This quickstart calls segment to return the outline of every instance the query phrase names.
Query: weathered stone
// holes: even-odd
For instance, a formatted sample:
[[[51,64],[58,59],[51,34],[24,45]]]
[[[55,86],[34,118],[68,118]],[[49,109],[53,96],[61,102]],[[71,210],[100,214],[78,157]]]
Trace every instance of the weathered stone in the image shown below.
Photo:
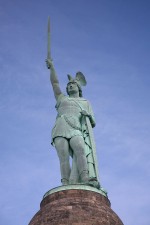
[[[111,208],[109,199],[102,194],[87,190],[66,190],[50,194],[43,199],[40,205],[40,210],[33,218],[28,225],[124,225],[120,219],[117,215]]]

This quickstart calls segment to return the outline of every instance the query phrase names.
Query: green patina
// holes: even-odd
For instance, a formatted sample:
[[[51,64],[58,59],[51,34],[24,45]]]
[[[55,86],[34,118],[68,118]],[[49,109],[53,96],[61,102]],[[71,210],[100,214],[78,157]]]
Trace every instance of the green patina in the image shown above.
[[[107,197],[107,191],[103,189],[104,188],[99,189],[85,185],[79,184],[81,185],[77,184],[75,185],[70,185],[57,187],[52,189],[45,193],[45,196],[44,194],[43,198],[47,197],[47,196],[57,192],[68,190],[84,190],[91,191],[101,194],[106,197]]]
[[[50,21],[48,21],[48,51],[46,63],[47,63],[47,67],[50,71],[50,81],[53,89],[56,102],[57,117],[52,131],[52,144],[56,149],[59,159],[60,163],[61,179],[62,185],[71,185],[80,184],[89,185],[89,188],[96,187],[101,193],[103,189],[100,186],[98,171],[98,166],[97,159],[96,150],[93,133],[93,129],[96,125],[94,115],[90,103],[86,99],[82,97],[82,86],[86,86],[86,81],[85,77],[81,72],[77,72],[75,78],[68,74],[69,81],[66,88],[68,96],[63,94],[60,88],[59,81],[51,58],[50,49]],[[72,157],[72,165],[70,165],[70,157]],[[68,186],[63,187],[68,189]]]

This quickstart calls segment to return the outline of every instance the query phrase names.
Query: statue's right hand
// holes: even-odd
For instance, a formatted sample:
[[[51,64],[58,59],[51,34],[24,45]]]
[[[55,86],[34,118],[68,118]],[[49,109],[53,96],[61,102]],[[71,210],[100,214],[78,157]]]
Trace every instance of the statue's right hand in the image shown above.
[[[46,62],[47,68],[50,69],[53,67],[53,64],[51,59],[47,59],[45,60]]]

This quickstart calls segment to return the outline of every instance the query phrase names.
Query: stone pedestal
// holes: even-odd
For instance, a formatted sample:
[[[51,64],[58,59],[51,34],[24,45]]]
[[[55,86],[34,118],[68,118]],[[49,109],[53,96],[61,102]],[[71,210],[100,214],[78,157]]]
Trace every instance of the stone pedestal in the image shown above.
[[[40,205],[40,209],[35,215],[30,222],[29,225],[124,225],[120,219],[115,212],[111,209],[109,200],[104,192],[88,186],[82,185],[70,185],[68,186],[64,186],[57,188],[51,190],[45,194],[42,201]]]

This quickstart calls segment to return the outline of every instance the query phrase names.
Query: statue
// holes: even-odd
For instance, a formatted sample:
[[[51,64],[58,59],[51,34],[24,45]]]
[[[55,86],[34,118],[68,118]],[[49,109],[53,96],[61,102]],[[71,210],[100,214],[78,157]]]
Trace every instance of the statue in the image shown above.
[[[62,185],[75,184],[84,184],[93,186],[100,189],[98,173],[98,168],[96,157],[96,150],[93,137],[92,128],[95,127],[95,121],[91,106],[87,100],[82,97],[82,86],[86,86],[86,80],[84,76],[81,72],[77,72],[75,79],[70,75],[68,75],[69,82],[68,83],[66,89],[68,96],[62,93],[52,60],[50,56],[50,22],[48,22],[48,54],[46,62],[47,64],[47,68],[50,69],[50,80],[53,88],[54,94],[56,101],[56,105],[57,115],[55,124],[52,131],[52,144],[56,149],[59,159],[60,163],[61,179]],[[70,166],[70,156],[72,159],[72,166]]]

